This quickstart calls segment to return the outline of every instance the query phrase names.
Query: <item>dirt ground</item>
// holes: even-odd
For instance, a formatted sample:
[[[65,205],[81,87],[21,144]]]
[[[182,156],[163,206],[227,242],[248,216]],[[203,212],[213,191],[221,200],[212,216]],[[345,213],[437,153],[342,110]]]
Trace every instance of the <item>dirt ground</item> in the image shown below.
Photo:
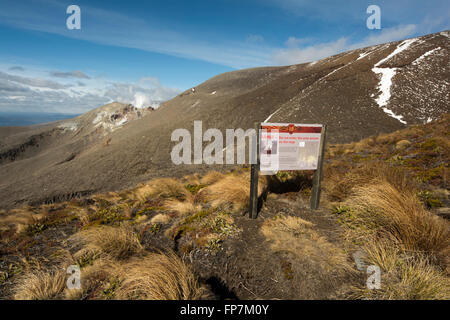
[[[295,277],[289,277],[284,270],[291,264],[289,252],[278,252],[272,250],[261,231],[261,227],[266,220],[271,219],[278,215],[299,217],[314,224],[314,230],[331,242],[339,247],[341,242],[339,226],[334,217],[320,210],[314,211],[308,209],[308,203],[295,192],[271,197],[265,202],[256,219],[249,219],[248,215],[235,217],[235,224],[243,230],[239,237],[226,239],[222,245],[222,250],[215,253],[202,250],[195,250],[183,258],[192,265],[201,279],[210,285],[215,298],[224,299],[345,299],[349,286],[364,282],[363,274],[354,274],[346,276],[337,275],[330,281],[330,276],[324,276],[322,272],[309,263],[307,256],[299,268],[301,272]],[[352,263],[349,255],[349,262]]]

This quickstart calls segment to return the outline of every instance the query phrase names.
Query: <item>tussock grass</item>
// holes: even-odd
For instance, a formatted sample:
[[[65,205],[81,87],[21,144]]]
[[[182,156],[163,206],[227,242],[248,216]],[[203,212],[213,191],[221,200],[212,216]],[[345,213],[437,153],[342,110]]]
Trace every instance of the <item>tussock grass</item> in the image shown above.
[[[82,300],[90,298],[91,299],[106,299],[106,298],[103,292],[105,287],[110,279],[114,279],[115,275],[115,270],[118,270],[119,266],[119,262],[108,257],[104,256],[95,259],[92,264],[81,267],[81,289],[71,289],[65,288],[63,294],[65,300]]]
[[[157,214],[149,221],[154,224],[157,223],[162,224],[166,224],[170,222],[171,221],[171,217],[169,215],[165,214]]]
[[[98,251],[114,259],[124,259],[141,252],[142,248],[137,235],[129,225],[122,224],[118,227],[106,226],[101,226],[84,230],[72,237],[73,240],[86,243],[89,248],[95,251]]]
[[[175,211],[183,215],[184,215],[198,211],[201,209],[201,206],[193,203],[193,199],[191,198],[189,199],[184,200],[186,201],[181,201],[174,199],[172,199],[165,201],[164,205],[167,209]]]
[[[103,258],[96,259],[93,265],[86,266],[82,270],[82,285],[80,290],[72,290],[66,289],[64,292],[66,299],[112,299],[127,300],[131,299],[135,300],[139,299],[144,300],[184,300],[199,299],[203,292],[190,268],[179,258],[173,252],[166,253],[148,253],[144,255],[132,257],[126,260],[112,260],[108,258]]]
[[[146,184],[141,186],[134,190],[132,197],[133,197],[140,201],[145,201],[152,197],[171,198],[175,198],[183,200],[191,196],[189,192],[180,181],[172,178],[161,178],[152,180]]]
[[[200,299],[202,292],[191,270],[173,253],[166,254],[156,253],[152,253],[142,258],[136,259],[132,259],[121,266],[118,276],[121,280],[121,284],[115,293],[115,299],[122,299],[162,300],[185,300]]]
[[[30,207],[24,207],[19,209],[13,209],[6,213],[0,216],[0,224],[2,230],[13,229],[18,233],[20,233],[26,230],[28,226],[33,224],[38,223],[46,217],[47,212],[42,212],[38,213],[34,212]]]
[[[326,167],[324,183],[325,191],[328,200],[334,203],[334,212],[339,215],[339,221],[345,226],[346,236],[350,245],[355,245],[364,251],[366,264],[380,266],[382,273],[381,289],[369,290],[365,286],[354,290],[353,298],[362,299],[449,299],[450,244],[449,223],[425,209],[417,195],[422,195],[423,182],[428,181],[420,175],[431,176],[434,161],[444,161],[448,155],[448,136],[443,140],[442,131],[438,128],[445,123],[438,123],[433,126],[413,127],[397,132],[380,136],[375,139],[369,138],[357,143],[338,146],[328,154],[335,159]],[[405,160],[402,156],[411,153],[416,154],[413,160]],[[445,184],[446,178],[444,170],[439,179]],[[353,158],[349,161],[350,153]],[[369,155],[376,155],[375,159]]]
[[[101,194],[97,194],[92,197],[92,199],[96,201],[98,204],[102,204],[106,203],[109,205],[116,205],[122,202],[122,198],[119,193],[115,192],[107,192],[109,193]]]
[[[432,255],[442,255],[449,252],[450,240],[449,226],[448,222],[436,216],[424,209],[417,198],[415,192],[405,189],[401,191],[389,182],[384,180],[380,180],[368,185],[357,187],[355,191],[355,195],[346,202],[353,212],[353,223],[356,225],[365,226],[363,233],[359,236],[363,238],[367,236],[366,231],[370,230],[377,235],[378,238],[382,238],[395,244],[400,246],[406,250],[412,251],[425,252]]]
[[[65,287],[66,275],[65,270],[61,269],[54,269],[50,271],[37,270],[33,272],[29,272],[20,277],[14,289],[14,299],[19,300],[48,300],[58,298]]]
[[[237,175],[227,175],[199,192],[199,197],[212,206],[217,207],[234,212],[238,212],[243,210],[248,207],[249,203],[250,181],[250,177],[248,173],[245,173]],[[265,190],[267,186],[267,182],[264,177],[260,177],[258,185],[258,196],[260,196]]]
[[[368,263],[374,265],[379,266],[383,272],[391,273],[395,271],[401,261],[403,255],[402,251],[400,247],[386,241],[377,241],[373,239],[363,245],[363,249],[365,254],[365,258]],[[370,239],[370,236],[367,238]]]
[[[365,245],[366,258],[368,263],[379,266],[381,270],[381,288],[376,290],[372,290],[357,288],[353,294],[353,298],[360,299],[384,299],[407,300],[425,300],[450,299],[450,278],[443,273],[441,269],[437,267],[423,254],[412,254],[406,253],[401,249],[391,245],[387,242],[379,242],[375,241]]]
[[[193,185],[200,185],[201,183],[199,174],[195,173],[196,174],[188,175],[184,176],[182,180],[183,180],[183,183],[185,183]]]
[[[140,224],[148,220],[148,216],[146,215],[140,215],[136,216],[136,217],[134,221],[136,224]]]
[[[21,208],[11,210],[0,216],[0,231],[4,231],[8,230],[14,232],[16,236],[37,234],[51,226],[64,223],[76,217],[68,208],[67,209],[65,203],[61,205],[42,205],[37,207],[25,206]]]
[[[282,252],[290,252],[295,258],[295,260],[304,262],[305,260],[315,268],[321,269],[326,273],[341,271],[349,271],[351,269],[346,256],[342,250],[331,243],[324,237],[318,234],[314,229],[314,224],[298,217],[290,216],[278,216],[273,219],[265,221],[261,228],[263,234],[270,244],[272,250]]]
[[[221,180],[225,177],[225,175],[219,172],[215,171],[210,171],[200,179],[200,183],[202,184],[209,185],[213,184]]]
[[[406,190],[411,190],[415,189],[414,182],[407,178],[403,169],[399,168],[391,167],[384,163],[368,163],[357,167],[348,169],[341,171],[333,167],[328,168],[325,172],[324,187],[327,198],[331,201],[343,201],[354,194],[355,189],[359,186],[363,186],[371,183],[376,179],[384,179],[401,191]]]
[[[242,177],[229,175],[225,177],[199,192],[203,195],[208,203],[215,207],[225,207],[235,212],[244,209],[248,205],[249,197],[249,184],[248,180]]]
[[[192,240],[191,243],[196,245],[199,248],[217,249],[220,247],[219,243],[225,239],[231,237],[238,235],[242,230],[236,226],[232,214],[224,211],[217,210],[213,208],[209,208],[185,216],[173,223],[165,232],[166,237],[173,239],[181,235],[186,236]]]
[[[67,289],[66,284],[66,276],[65,269],[61,268],[44,271],[39,269],[25,274],[17,282],[15,289],[14,298],[21,300],[64,299],[72,300],[89,299],[134,299],[157,300],[188,300],[201,298],[203,291],[189,267],[172,252],[166,253],[149,253],[123,260],[116,260],[106,256],[95,259],[92,264],[81,267],[81,289]]]
[[[366,255],[367,263],[379,266],[382,271],[382,279],[381,290],[356,289],[354,298],[375,299],[448,299],[450,295],[450,278],[448,277],[450,248],[450,223],[426,210],[418,198],[415,188],[407,183],[399,176],[380,175],[366,185],[361,185],[353,188],[353,194],[345,202],[339,213],[343,217],[339,218],[347,228],[347,238],[353,242],[361,246]]]

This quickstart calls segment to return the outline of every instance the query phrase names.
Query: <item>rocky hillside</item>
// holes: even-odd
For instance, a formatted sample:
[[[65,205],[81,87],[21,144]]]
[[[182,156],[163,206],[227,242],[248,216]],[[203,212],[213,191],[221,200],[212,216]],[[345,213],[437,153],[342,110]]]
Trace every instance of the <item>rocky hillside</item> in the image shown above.
[[[129,106],[114,104],[105,106],[73,119],[50,124],[28,127],[0,127],[0,207],[8,208],[26,204],[49,203],[96,192],[124,188],[156,176],[175,176],[209,169],[201,166],[173,166],[169,154],[174,144],[170,138],[173,130],[179,128],[192,129],[194,120],[202,120],[204,128],[252,128],[255,121],[322,123],[329,125],[329,141],[335,143],[351,142],[376,134],[398,130],[409,125],[429,122],[450,111],[449,80],[450,76],[449,55],[449,31],[436,34],[355,50],[310,63],[283,67],[269,67],[235,71],[219,75],[181,94],[153,111],[136,110]]]

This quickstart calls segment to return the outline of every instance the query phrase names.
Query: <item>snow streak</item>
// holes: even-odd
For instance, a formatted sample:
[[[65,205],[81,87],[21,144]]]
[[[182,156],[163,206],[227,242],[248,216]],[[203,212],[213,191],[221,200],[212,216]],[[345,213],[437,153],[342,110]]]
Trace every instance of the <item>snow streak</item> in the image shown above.
[[[386,107],[388,103],[391,96],[391,92],[392,80],[396,73],[397,68],[379,68],[379,66],[393,57],[398,54],[407,49],[411,44],[418,39],[409,39],[402,42],[393,52],[383,59],[376,64],[372,70],[375,74],[381,74],[380,82],[377,88],[379,89],[381,93],[375,100],[385,113],[399,121],[404,124],[408,124],[403,119],[402,120],[403,116],[394,114],[394,112]]]

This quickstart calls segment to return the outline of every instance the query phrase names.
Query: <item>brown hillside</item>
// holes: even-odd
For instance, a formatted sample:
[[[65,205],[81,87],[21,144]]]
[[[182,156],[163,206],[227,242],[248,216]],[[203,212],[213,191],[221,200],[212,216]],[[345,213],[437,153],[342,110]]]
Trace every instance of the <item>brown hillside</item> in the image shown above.
[[[369,136],[395,131],[408,125],[421,124],[437,118],[443,113],[449,113],[450,98],[448,84],[450,73],[448,61],[449,35],[447,31],[411,40],[391,43],[347,52],[312,63],[281,67],[270,67],[235,71],[219,75],[168,101],[155,111],[141,111],[116,103],[99,108],[73,119],[50,124],[19,128],[0,128],[0,207],[9,208],[24,204],[50,203],[103,191],[125,188],[157,176],[177,176],[212,169],[205,166],[174,166],[170,159],[170,152],[174,144],[170,139],[172,131],[177,128],[192,129],[194,120],[202,120],[205,128],[252,128],[255,121],[263,121],[270,117],[271,122],[326,123],[329,128],[329,142],[336,143],[356,141]],[[376,64],[391,55],[379,68],[397,68],[386,109],[402,119],[403,123],[385,112],[375,101],[381,93],[379,87],[381,77],[372,70]],[[393,55],[406,45],[407,49]],[[425,56],[431,49],[433,54]]]

